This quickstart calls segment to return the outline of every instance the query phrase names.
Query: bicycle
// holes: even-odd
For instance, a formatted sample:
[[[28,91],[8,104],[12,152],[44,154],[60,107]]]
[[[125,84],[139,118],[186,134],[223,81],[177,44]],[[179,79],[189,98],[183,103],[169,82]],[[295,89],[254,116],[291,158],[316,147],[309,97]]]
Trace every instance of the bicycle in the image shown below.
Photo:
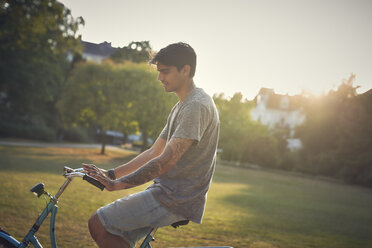
[[[29,231],[24,237],[21,243],[5,231],[0,228],[0,248],[25,248],[30,244],[36,248],[42,248],[42,246],[38,240],[36,234],[48,215],[51,214],[50,223],[50,232],[51,248],[57,248],[55,232],[55,222],[58,208],[57,204],[59,198],[73,179],[76,177],[80,177],[101,190],[105,188],[101,183],[86,173],[83,168],[73,169],[65,166],[63,175],[66,179],[56,194],[53,196],[46,192],[43,183],[38,183],[29,190],[39,198],[44,194],[50,198],[49,202]],[[154,241],[154,235],[158,228],[153,228],[148,234],[143,241],[140,248],[152,248],[150,242]],[[188,220],[178,222],[171,224],[175,228],[179,226],[188,224]],[[221,246],[208,247],[211,248],[231,248],[233,247]]]

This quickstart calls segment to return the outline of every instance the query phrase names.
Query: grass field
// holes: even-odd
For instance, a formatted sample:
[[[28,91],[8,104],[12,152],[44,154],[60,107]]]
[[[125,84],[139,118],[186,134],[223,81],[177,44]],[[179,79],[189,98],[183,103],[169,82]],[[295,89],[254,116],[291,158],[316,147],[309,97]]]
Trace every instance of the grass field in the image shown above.
[[[208,197],[208,204],[202,225],[192,224],[175,230],[169,227],[159,229],[153,247],[228,245],[234,247],[263,248],[308,248],[312,247],[349,248],[372,247],[372,190],[338,183],[271,172],[218,166]],[[27,232],[46,204],[43,198],[39,199],[29,192],[30,188],[38,182],[44,182],[48,192],[54,194],[65,180],[61,175],[63,166],[80,167],[82,162],[92,162],[105,168],[122,163],[134,156],[132,152],[108,149],[105,156],[99,155],[99,149],[10,147],[0,146],[0,226],[19,239]],[[96,209],[118,198],[145,188],[145,186],[126,191],[114,192],[101,191],[79,179],[75,179],[60,199],[56,228],[58,247],[96,247],[90,237],[87,227],[87,220]],[[44,247],[50,247],[49,238],[49,224],[47,221],[40,229],[38,236]]]

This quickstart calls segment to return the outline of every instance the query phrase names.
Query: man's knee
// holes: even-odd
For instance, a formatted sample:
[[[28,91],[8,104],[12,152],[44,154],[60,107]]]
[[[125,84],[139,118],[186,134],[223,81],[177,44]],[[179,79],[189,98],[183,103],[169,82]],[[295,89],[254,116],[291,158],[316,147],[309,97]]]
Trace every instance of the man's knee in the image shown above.
[[[119,236],[110,233],[106,231],[99,218],[97,212],[95,212],[88,221],[88,225],[90,233],[95,242],[97,243],[99,247],[130,247],[129,243],[123,238]]]
[[[105,231],[105,230],[100,220],[99,219],[97,212],[95,212],[88,221],[88,225],[89,229],[90,232],[92,237],[96,240],[97,236],[101,233],[104,233],[101,231]]]

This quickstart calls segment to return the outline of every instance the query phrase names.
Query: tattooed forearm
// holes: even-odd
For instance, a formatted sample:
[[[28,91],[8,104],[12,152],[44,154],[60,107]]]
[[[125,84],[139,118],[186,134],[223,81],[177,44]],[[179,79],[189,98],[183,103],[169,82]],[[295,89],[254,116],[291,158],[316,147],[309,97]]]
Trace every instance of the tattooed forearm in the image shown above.
[[[163,152],[166,153],[165,156],[160,156],[156,158],[153,159],[133,173],[120,179],[121,181],[122,182],[126,184],[130,187],[135,187],[135,186],[143,184],[153,179],[162,174],[163,171],[165,171],[167,166],[169,166],[170,157],[172,157],[172,151],[171,149],[167,149]]]
[[[170,142],[165,148],[163,153],[158,157],[153,159],[133,173],[127,176],[120,178],[120,182],[127,186],[124,188],[129,188],[137,186],[145,183],[159,176],[168,171],[172,168],[192,144],[193,140],[174,138]]]

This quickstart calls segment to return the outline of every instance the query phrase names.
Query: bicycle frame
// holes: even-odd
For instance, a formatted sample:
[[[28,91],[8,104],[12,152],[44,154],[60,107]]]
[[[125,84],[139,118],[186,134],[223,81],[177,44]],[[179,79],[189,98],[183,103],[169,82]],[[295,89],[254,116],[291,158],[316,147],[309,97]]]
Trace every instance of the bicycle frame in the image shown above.
[[[25,247],[30,243],[36,248],[42,248],[42,246],[38,240],[35,235],[41,225],[48,215],[51,213],[50,228],[50,234],[51,244],[52,248],[56,248],[57,246],[55,236],[55,219],[57,214],[58,206],[51,200],[46,207],[35,223],[30,230],[21,243],[18,247],[21,248]]]
[[[157,230],[157,228],[155,228],[150,231],[150,232],[143,241],[140,247],[141,248],[152,248],[151,244],[149,243],[155,239],[153,238],[155,234],[155,233]]]

